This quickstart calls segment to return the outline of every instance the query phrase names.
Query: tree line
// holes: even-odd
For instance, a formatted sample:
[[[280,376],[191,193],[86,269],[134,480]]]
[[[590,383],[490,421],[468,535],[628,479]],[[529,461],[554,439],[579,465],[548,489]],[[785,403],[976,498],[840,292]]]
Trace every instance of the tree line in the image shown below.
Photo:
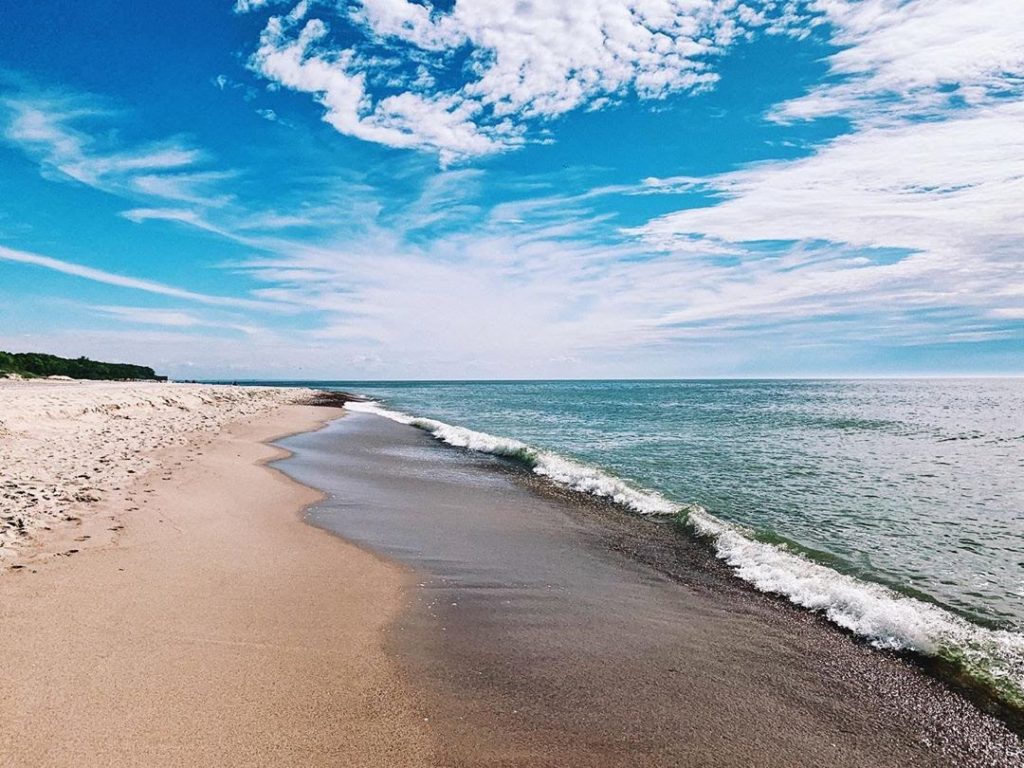
[[[130,364],[101,362],[82,357],[74,359],[39,353],[12,353],[0,351],[0,374],[17,374],[28,377],[65,376],[77,379],[102,380],[166,380],[166,376],[157,376],[152,368]]]

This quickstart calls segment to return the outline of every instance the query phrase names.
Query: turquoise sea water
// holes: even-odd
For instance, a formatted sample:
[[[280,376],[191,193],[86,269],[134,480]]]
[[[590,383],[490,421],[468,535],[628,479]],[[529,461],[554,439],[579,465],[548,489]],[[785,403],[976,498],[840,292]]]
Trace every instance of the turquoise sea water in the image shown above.
[[[931,600],[977,622],[1024,631],[1024,380],[874,380],[870,381],[696,381],[450,383],[352,383],[350,388],[381,400],[388,407],[493,434],[509,437],[595,465],[682,504],[696,502],[721,519],[744,524],[758,533],[792,542],[832,568]]]
[[[633,511],[680,515],[697,533],[713,537],[718,553],[740,576],[765,591],[778,593],[885,647],[917,650],[961,662],[975,675],[1009,691],[1007,698],[1024,705],[1024,380],[1003,380],[447,382],[330,382],[334,386],[375,398],[378,412],[428,430],[446,443],[523,459],[539,473],[571,487],[614,498]]]

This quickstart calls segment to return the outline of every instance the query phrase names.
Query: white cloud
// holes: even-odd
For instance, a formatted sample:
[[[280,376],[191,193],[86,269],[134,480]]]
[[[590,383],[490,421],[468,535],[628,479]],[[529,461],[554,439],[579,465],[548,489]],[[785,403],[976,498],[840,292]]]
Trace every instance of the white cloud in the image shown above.
[[[168,327],[187,328],[204,324],[196,315],[184,311],[122,306],[99,305],[90,307],[92,311],[111,317],[117,320],[132,324],[158,325]]]
[[[530,205],[532,224],[508,224],[507,217],[489,218],[490,224],[413,245],[402,230],[383,228],[323,247],[299,246],[249,261],[252,276],[268,285],[257,296],[305,306],[322,315],[321,325],[303,337],[338,349],[338,356],[377,353],[389,360],[389,375],[449,376],[566,375],[630,375],[624,360],[641,358],[644,372],[674,375],[708,370],[709,362],[747,358],[759,343],[792,349],[809,346],[841,347],[853,340],[863,343],[887,325],[886,341],[895,344],[931,342],[950,329],[950,320],[913,319],[910,313],[921,308],[952,305],[939,289],[948,290],[953,280],[936,283],[915,265],[869,265],[856,253],[783,253],[754,262],[721,264],[698,253],[682,259],[676,252],[653,253],[632,242],[600,246],[588,241],[588,221],[579,214],[577,201],[551,199]],[[397,213],[399,220],[432,214],[429,201]],[[571,205],[577,211],[573,223],[552,226]],[[1000,331],[981,322],[971,340]],[[980,308],[967,302],[962,316],[977,315]]]
[[[121,212],[121,216],[136,224],[151,220],[170,221],[201,227],[205,224],[195,211],[184,209],[156,208],[137,208]]]
[[[249,245],[252,241],[229,230],[211,223],[203,214],[192,209],[172,208],[135,208],[120,212],[120,216],[136,224],[151,221],[171,222],[196,228],[242,244]]]
[[[389,146],[437,150],[445,162],[498,151],[523,143],[528,120],[555,117],[593,102],[632,93],[644,99],[659,99],[673,92],[702,90],[717,81],[709,62],[755,28],[776,29],[765,13],[729,0],[579,0],[573,3],[494,0],[461,0],[447,14],[408,0],[365,0],[340,23],[355,21],[365,33],[364,41],[344,49],[330,43],[328,24],[317,18],[302,22],[309,8],[302,2],[289,15],[270,18],[252,61],[253,68],[271,81],[297,91],[313,94],[326,109],[325,119],[341,133]],[[450,68],[449,53],[467,46],[473,51],[459,83],[440,88],[427,65],[440,72]],[[379,92],[371,81],[380,76],[381,58],[368,49],[392,51],[387,88]]]
[[[986,321],[1015,319],[1024,297],[1024,275],[1020,268],[1024,242],[1024,223],[1019,212],[1024,193],[1024,46],[1024,6],[1016,2],[931,0],[923,2],[821,0],[812,4],[828,23],[841,50],[828,59],[836,79],[776,108],[774,119],[791,120],[837,114],[853,119],[854,131],[826,143],[808,158],[768,163],[705,178],[647,179],[641,191],[711,192],[712,202],[660,217],[633,232],[652,247],[681,255],[734,255],[738,264],[689,294],[689,305],[665,314],[664,322],[694,322],[731,316],[772,319],[794,312],[802,314],[902,310],[956,310]],[[947,336],[963,342],[1002,338],[1004,330],[981,330]],[[764,240],[777,243],[766,251]]]
[[[139,174],[132,177],[131,184],[134,189],[148,196],[173,201],[192,203],[209,207],[217,207],[225,205],[232,200],[232,196],[216,191],[222,181],[235,177],[233,172],[214,171],[166,173],[158,174]]]
[[[452,17],[454,24],[483,56],[478,79],[466,85],[466,94],[495,109],[497,115],[555,116],[576,108],[595,97],[631,89],[643,98],[658,98],[672,91],[697,89],[717,80],[709,68],[707,58],[725,49],[743,34],[734,3],[686,0],[595,0],[566,4],[544,3],[512,4],[493,0],[456,4]]]
[[[363,0],[331,20],[331,25],[356,25],[362,36],[343,47],[334,42],[323,18],[304,20],[312,7],[302,1],[289,14],[270,18],[251,66],[273,83],[314,95],[326,108],[325,119],[341,133],[389,146],[439,151],[444,163],[522,145],[532,124],[583,107],[603,108],[629,92],[645,100],[711,87],[719,78],[713,67],[717,57],[758,31],[803,37],[816,27],[841,49],[828,58],[833,80],[777,107],[772,117],[784,121],[843,114],[859,122],[917,114],[939,115],[952,105],[977,105],[1011,92],[1020,95],[1024,84],[1024,5],[1016,0],[830,0],[779,2],[720,0],[582,0],[572,3],[494,0],[459,0],[449,12],[410,0]],[[462,71],[454,70],[453,51],[470,52]],[[330,11],[312,6],[321,15]]]
[[[1020,268],[1024,231],[1017,202],[1024,198],[1024,104],[1016,93],[1019,64],[1009,40],[1021,37],[1018,13],[1004,7],[1003,28],[980,30],[969,12],[959,19],[948,2],[814,2],[842,51],[829,59],[833,79],[771,113],[786,121],[832,113],[853,119],[854,129],[799,160],[769,162],[713,176],[649,179],[635,187],[605,187],[572,198],[541,189],[535,198],[486,207],[471,191],[494,180],[483,171],[438,173],[411,204],[355,182],[344,204],[309,193],[310,208],[262,215],[231,204],[219,210],[148,200],[122,215],[133,221],[175,221],[251,246],[256,255],[234,267],[263,284],[253,300],[315,312],[319,326],[255,345],[250,369],[287,360],[292,372],[312,356],[341,363],[322,369],[329,376],[356,360],[392,376],[629,375],[634,372],[667,375],[715,373],[803,349],[814,363],[822,350],[947,342],[963,344],[1011,339],[1024,314],[1024,282]],[[714,56],[752,28],[784,29],[798,36],[812,23],[791,8],[774,21],[726,3],[637,2],[521,5],[460,1],[450,14],[403,0],[365,1],[356,17],[376,47],[339,49],[325,24],[302,10],[268,21],[252,65],[275,84],[317,96],[338,131],[389,146],[432,149],[448,161],[497,151],[527,139],[527,125],[631,91],[649,99],[710,84]],[[712,192],[714,200],[654,219],[615,242],[588,202],[604,195]],[[173,177],[201,172],[147,146],[114,164],[126,178]],[[137,289],[174,289],[33,256],[28,262]],[[467,81],[445,88],[446,50],[464,44],[477,52]],[[46,140],[53,156],[97,155],[84,135],[65,131]],[[409,65],[390,86],[379,85],[386,53]],[[659,45],[685,46],[696,40],[691,64],[660,55]],[[210,347],[209,360],[223,353],[240,366],[246,353]],[[292,239],[266,230],[312,226]],[[957,51],[941,61],[939,54],[955,38]],[[147,189],[175,201],[172,187]],[[668,43],[653,39],[669,25]]]
[[[812,88],[807,95],[782,104],[775,114],[778,119],[804,119],[835,114],[848,115],[859,122],[905,116],[910,113],[937,115],[956,103],[975,105],[1011,94],[1019,99],[1024,91],[1024,3],[1014,0],[818,0],[810,5],[833,28],[832,41],[842,49],[828,58],[830,70],[839,80]]]
[[[700,179],[699,185],[726,198],[717,204],[685,210],[656,219],[642,229],[642,234],[661,247],[671,247],[676,238],[697,235],[720,241],[781,240],[822,240],[868,248],[889,247],[983,258],[1024,236],[1024,224],[1019,215],[1024,183],[1024,103],[1013,102],[970,112],[939,122],[908,122],[864,130],[833,140],[813,155],[802,160],[758,164],[747,169]]]
[[[315,94],[326,109],[324,119],[340,132],[368,141],[401,148],[432,148],[444,152],[448,159],[463,155],[484,154],[499,147],[494,140],[478,129],[471,119],[477,108],[469,102],[450,96],[427,97],[409,92],[387,97],[370,106],[363,73],[349,72],[352,52],[314,53],[315,47],[327,34],[327,25],[316,19],[306,22],[296,34],[292,34],[298,21],[274,16],[262,34],[260,46],[253,58],[253,65],[261,74],[290,89]]]
[[[42,176],[55,181],[71,180],[124,198],[141,206],[121,212],[123,217],[135,223],[155,220],[172,221],[191,226],[249,245],[251,241],[232,232],[232,228],[211,223],[211,211],[222,210],[227,221],[237,221],[239,229],[245,228],[270,230],[278,226],[298,226],[298,217],[239,210],[235,195],[227,191],[228,183],[240,175],[235,171],[209,169],[210,162],[205,152],[176,138],[146,143],[134,143],[111,139],[121,132],[109,128],[117,114],[96,106],[94,98],[83,95],[59,95],[35,93],[0,99],[0,136],[38,162]],[[301,220],[308,224],[312,220],[307,216]]]
[[[270,6],[287,4],[290,0],[236,0],[232,10],[236,13],[243,14],[262,9]]]
[[[155,281],[127,276],[98,269],[33,253],[0,246],[0,261],[30,265],[105,284],[208,305],[242,308],[246,309],[279,310],[283,309],[280,305],[267,301],[211,295],[182,289]]]
[[[249,335],[261,334],[263,330],[253,325],[242,323],[232,317],[222,313],[215,317],[208,317],[187,311],[146,307],[107,305],[95,305],[87,307],[91,311],[130,325],[150,325],[171,328],[209,328],[239,332]]]
[[[210,189],[230,174],[223,172],[200,171],[196,167],[206,159],[201,151],[177,139],[127,144],[103,137],[103,131],[85,131],[80,125],[109,121],[111,114],[93,105],[84,97],[23,96],[0,100],[0,122],[3,138],[37,160],[42,173],[49,178],[68,179],[105,191],[128,196],[140,196],[215,205],[224,203],[225,198]]]

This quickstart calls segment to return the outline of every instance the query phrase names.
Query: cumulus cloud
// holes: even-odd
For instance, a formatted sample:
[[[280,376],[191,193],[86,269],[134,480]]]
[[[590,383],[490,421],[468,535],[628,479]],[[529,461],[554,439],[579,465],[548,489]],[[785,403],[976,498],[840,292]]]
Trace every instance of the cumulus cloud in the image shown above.
[[[287,15],[270,17],[252,60],[253,69],[274,83],[315,96],[326,109],[325,119],[341,133],[391,146],[439,151],[444,162],[491,153],[523,143],[530,120],[556,117],[583,106],[632,93],[642,99],[659,99],[676,92],[700,91],[718,80],[711,66],[714,58],[757,28],[775,31],[780,18],[793,10],[778,3],[757,3],[758,8],[726,0],[585,0],[571,3],[493,0],[460,0],[449,12],[408,0],[362,0],[353,11],[335,16],[331,23],[359,33],[357,43],[342,45],[332,41],[329,24],[321,18],[305,19],[310,7],[303,1]]]
[[[366,74],[352,69],[354,54],[350,51],[316,53],[316,47],[327,35],[327,26],[317,18],[303,23],[299,17],[272,17],[261,35],[261,44],[253,58],[253,65],[261,74],[285,87],[298,91],[315,94],[326,110],[324,119],[340,132],[368,141],[401,148],[428,148],[443,152],[446,160],[466,155],[484,154],[498,148],[495,139],[471,120],[478,107],[470,102],[448,95],[426,96],[411,92],[400,93],[380,99],[372,107],[366,85]]]
[[[522,145],[538,122],[581,108],[604,108],[628,93],[647,100],[710,88],[717,82],[716,59],[757,32],[805,37],[816,30],[840,50],[828,57],[832,78],[772,110],[773,120],[792,121],[841,114],[861,123],[871,119],[942,114],[947,109],[1020,94],[1024,85],[1024,5],[1014,0],[756,0],[583,0],[572,4],[497,0],[459,0],[449,11],[411,0],[363,0],[340,9],[302,1],[286,14],[269,18],[251,63],[254,70],[275,84],[314,95],[325,108],[324,118],[341,133],[393,147],[438,151],[444,164]],[[260,0],[241,0],[247,11],[265,6]]]

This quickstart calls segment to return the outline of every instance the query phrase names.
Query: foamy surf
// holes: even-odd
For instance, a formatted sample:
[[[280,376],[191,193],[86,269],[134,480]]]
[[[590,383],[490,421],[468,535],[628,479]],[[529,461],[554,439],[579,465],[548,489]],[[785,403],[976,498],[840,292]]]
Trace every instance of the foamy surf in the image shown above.
[[[633,512],[643,515],[676,515],[680,507],[654,492],[641,491],[602,471],[551,452],[536,449],[518,440],[491,435],[431,419],[412,416],[383,408],[372,402],[350,402],[345,405],[348,410],[378,414],[397,422],[413,426],[426,431],[440,441],[452,446],[514,459],[527,466],[535,473],[570,489],[609,499]]]
[[[980,627],[938,606],[899,593],[884,586],[842,574],[785,547],[758,541],[752,532],[717,518],[697,504],[679,505],[655,492],[638,489],[602,470],[522,442],[387,409],[374,402],[349,402],[344,407],[351,411],[371,413],[424,430],[443,443],[463,449],[510,458],[560,486],[610,500],[637,515],[676,516],[696,534],[710,541],[718,558],[730,566],[734,574],[762,592],[783,596],[796,605],[823,614],[828,620],[881,649],[913,652],[942,659],[956,666],[1011,707],[1024,708],[1024,634]]]

